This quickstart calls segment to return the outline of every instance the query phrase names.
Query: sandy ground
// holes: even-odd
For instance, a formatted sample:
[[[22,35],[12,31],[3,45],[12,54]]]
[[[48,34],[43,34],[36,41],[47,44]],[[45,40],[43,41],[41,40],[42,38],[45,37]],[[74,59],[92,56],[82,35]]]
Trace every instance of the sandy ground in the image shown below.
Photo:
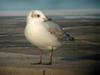
[[[52,69],[58,70],[62,70],[67,71],[71,73],[72,72],[76,72],[80,73],[79,75],[83,74],[83,75],[85,74],[89,75],[94,74],[97,72],[99,72],[100,60],[100,34],[99,36],[100,30],[100,21],[94,20],[90,21],[92,20],[67,20],[63,19],[55,20],[56,22],[62,26],[65,31],[69,33],[76,38],[74,42],[69,42],[64,45],[59,49],[55,51],[54,50],[53,65],[34,65],[30,64],[33,62],[37,62],[39,59],[39,49],[31,45],[25,38],[23,32],[24,32],[25,24],[25,18],[23,17],[4,17],[6,18],[0,17],[0,69],[1,71],[3,67],[12,67],[25,68],[42,69],[47,69],[54,70]],[[75,74],[70,74],[70,75],[74,75]],[[53,75],[52,73],[51,75]],[[76,74],[78,75],[77,73]]]

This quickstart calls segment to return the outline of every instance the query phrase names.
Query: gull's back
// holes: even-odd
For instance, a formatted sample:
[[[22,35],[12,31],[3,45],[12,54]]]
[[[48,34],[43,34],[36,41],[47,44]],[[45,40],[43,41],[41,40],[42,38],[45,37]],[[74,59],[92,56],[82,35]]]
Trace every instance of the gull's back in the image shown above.
[[[44,23],[43,21],[43,25],[47,28],[50,33],[57,37],[58,40],[62,42],[69,41],[73,41],[75,39],[73,37],[62,29],[61,26],[60,26],[56,23],[52,21],[48,21]]]

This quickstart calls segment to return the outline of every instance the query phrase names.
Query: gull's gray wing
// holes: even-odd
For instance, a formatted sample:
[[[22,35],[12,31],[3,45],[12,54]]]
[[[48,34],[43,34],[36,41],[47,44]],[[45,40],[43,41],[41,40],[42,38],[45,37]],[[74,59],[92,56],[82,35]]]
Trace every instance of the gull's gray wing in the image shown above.
[[[67,33],[64,32],[64,30],[62,30],[62,28],[57,24],[52,21],[46,21],[48,22],[44,22],[46,23],[44,24],[47,29],[48,27],[48,31],[55,36],[56,36],[59,41],[65,41],[72,40],[74,38],[72,37]]]

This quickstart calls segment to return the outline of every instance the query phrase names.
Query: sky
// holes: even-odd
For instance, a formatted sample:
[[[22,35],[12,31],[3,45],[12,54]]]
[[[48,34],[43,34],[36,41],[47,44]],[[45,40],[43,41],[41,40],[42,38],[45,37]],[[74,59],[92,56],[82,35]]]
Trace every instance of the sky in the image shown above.
[[[21,11],[19,12],[34,10],[38,9],[41,10],[91,10],[97,12],[94,10],[100,9],[100,0],[0,0],[0,12],[6,13],[7,12],[17,12]]]

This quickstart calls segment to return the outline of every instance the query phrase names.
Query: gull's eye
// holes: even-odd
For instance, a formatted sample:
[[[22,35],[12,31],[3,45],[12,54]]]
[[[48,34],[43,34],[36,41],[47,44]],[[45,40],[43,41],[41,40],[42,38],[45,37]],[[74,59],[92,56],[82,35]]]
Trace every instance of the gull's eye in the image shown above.
[[[35,16],[40,17],[40,15],[38,14]]]

